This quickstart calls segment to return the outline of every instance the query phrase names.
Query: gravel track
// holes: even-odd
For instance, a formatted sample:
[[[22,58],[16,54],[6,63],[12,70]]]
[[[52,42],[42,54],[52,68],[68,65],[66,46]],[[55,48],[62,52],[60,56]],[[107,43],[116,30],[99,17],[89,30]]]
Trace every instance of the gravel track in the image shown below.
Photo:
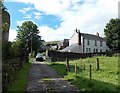
[[[38,91],[40,93],[79,93],[79,91],[75,86],[71,85],[68,81],[64,80],[65,79],[60,76],[56,74],[58,73],[54,70],[54,69],[50,67],[46,64],[43,63],[45,62],[39,62],[34,60],[32,64],[31,63],[31,67],[29,73],[28,79],[28,83],[26,91]]]

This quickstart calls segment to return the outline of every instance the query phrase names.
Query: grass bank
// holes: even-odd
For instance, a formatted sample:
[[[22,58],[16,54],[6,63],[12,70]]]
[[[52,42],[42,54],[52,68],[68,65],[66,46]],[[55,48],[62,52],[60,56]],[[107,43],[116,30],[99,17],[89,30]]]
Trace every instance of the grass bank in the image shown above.
[[[118,57],[112,57],[100,56],[98,57],[94,57],[90,58],[82,59],[77,60],[69,61],[70,66],[70,70],[72,71],[68,72],[66,70],[66,62],[61,62],[49,63],[47,64],[57,70],[58,74],[60,74],[62,76],[71,83],[75,85],[82,91],[118,91],[118,73],[119,75],[118,68]],[[100,70],[97,70],[97,67],[96,58],[100,58],[99,59]],[[92,65],[92,79],[90,79],[90,65]],[[74,69],[75,63],[77,63],[77,74],[76,76],[75,71]]]
[[[20,71],[19,70],[16,76],[16,78],[15,82],[8,87],[7,91],[26,91],[27,82],[29,70],[31,63],[33,60],[34,59],[30,59],[30,60],[27,64],[26,62]]]

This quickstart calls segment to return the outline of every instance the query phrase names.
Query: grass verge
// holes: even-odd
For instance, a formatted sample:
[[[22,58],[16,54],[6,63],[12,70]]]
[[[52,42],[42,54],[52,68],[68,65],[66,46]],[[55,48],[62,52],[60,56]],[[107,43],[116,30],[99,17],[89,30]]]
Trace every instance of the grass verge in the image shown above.
[[[23,68],[19,71],[18,72],[16,76],[16,78],[15,82],[8,87],[7,91],[25,91],[26,89],[27,83],[28,79],[27,81],[28,77],[29,70],[31,63],[32,60],[30,60],[30,62],[24,64]]]
[[[66,72],[66,65],[65,67],[66,62],[58,62],[52,63],[52,62],[48,64],[50,66],[57,70],[58,74],[60,74],[62,76],[71,83],[76,86],[82,91],[118,91],[118,57],[110,57],[104,56],[100,56],[98,57],[94,57],[90,58],[82,59],[77,60],[69,61],[71,71],[69,72],[70,73]],[[96,59],[96,58],[100,58],[99,59],[100,70],[97,70]],[[78,67],[77,69],[77,73],[78,72],[76,76],[76,73],[75,75],[74,68],[76,62]],[[92,65],[92,79],[90,79],[90,74],[89,76],[90,70],[90,65]]]

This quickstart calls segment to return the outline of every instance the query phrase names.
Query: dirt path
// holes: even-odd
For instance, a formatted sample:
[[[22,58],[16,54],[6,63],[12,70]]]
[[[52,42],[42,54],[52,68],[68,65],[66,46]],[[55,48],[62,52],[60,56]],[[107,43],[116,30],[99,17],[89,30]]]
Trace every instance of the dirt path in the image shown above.
[[[79,90],[74,86],[69,83],[59,76],[57,74],[55,70],[51,68],[47,65],[42,62],[36,62],[35,59],[31,66],[29,74],[28,82],[27,91],[41,91],[40,93],[42,92],[47,93],[64,93],[62,92],[69,93],[79,93]]]

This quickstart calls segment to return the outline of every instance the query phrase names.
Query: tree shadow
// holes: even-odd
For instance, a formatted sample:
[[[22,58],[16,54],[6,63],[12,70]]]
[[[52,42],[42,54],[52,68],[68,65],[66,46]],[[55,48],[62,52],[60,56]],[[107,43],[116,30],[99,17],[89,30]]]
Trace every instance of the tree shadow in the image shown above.
[[[104,82],[93,79],[90,80],[89,78],[85,78],[84,76],[84,78],[80,76],[76,76],[75,78],[70,81],[73,85],[75,85],[82,91],[111,91],[116,92],[120,90],[119,86],[112,84],[113,83]],[[69,82],[69,79],[68,80]]]

